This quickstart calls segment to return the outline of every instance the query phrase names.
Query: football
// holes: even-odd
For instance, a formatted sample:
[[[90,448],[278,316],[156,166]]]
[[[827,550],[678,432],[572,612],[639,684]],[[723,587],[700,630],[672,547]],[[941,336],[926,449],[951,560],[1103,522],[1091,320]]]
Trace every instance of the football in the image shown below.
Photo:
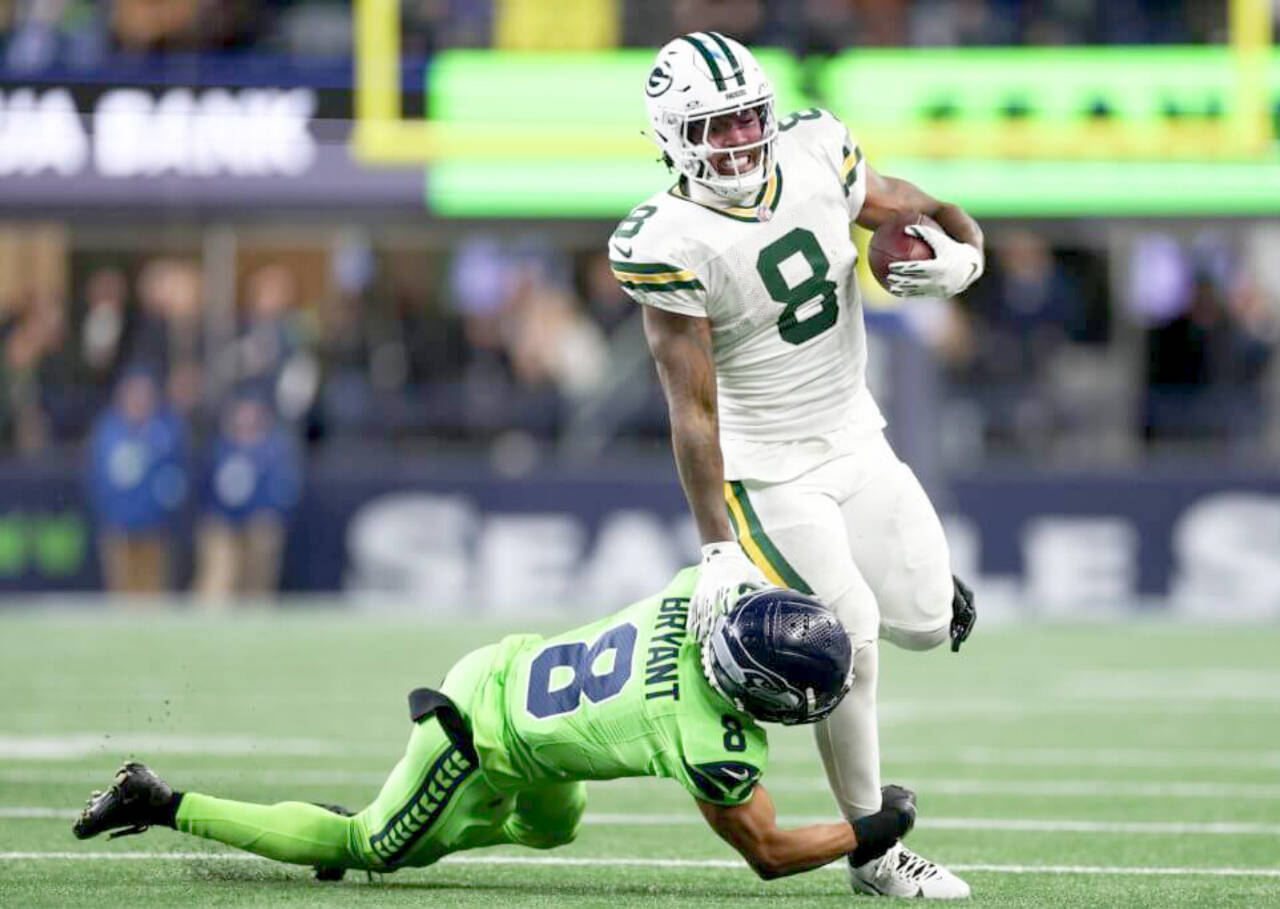
[[[868,247],[869,265],[872,273],[881,286],[888,290],[889,267],[893,262],[929,259],[935,257],[932,248],[922,240],[905,232],[906,227],[918,224],[926,224],[938,228],[937,223],[925,214],[904,214],[896,217],[878,227],[873,234]]]

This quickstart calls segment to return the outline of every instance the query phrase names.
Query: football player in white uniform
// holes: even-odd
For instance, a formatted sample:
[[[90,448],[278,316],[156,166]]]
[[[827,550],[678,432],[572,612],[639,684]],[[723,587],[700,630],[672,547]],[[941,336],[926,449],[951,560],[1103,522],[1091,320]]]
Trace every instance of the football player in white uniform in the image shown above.
[[[971,216],[906,182],[875,173],[840,120],[816,108],[776,118],[771,83],[746,47],[715,32],[677,37],[660,50],[645,86],[652,137],[679,178],[676,185],[635,208],[609,238],[611,266],[622,287],[643,306],[644,329],[667,397],[676,465],[703,543],[702,575],[692,602],[691,631],[703,635],[715,613],[734,601],[742,584],[774,584],[812,593],[836,612],[851,635],[855,656],[854,689],[815,734],[831,786],[844,815],[852,821],[881,809],[876,699],[879,637],[913,650],[933,649],[950,635],[956,650],[974,623],[972,595],[950,572],[948,548],[939,519],[913,472],[895,456],[882,433],[885,423],[865,384],[866,339],[849,222],[872,229],[901,213],[925,212],[944,229],[909,228],[935,251],[930,261],[894,263],[890,290],[900,295],[950,296],[965,289],[983,270],[982,233]],[[884,857],[850,871],[854,890],[885,895],[963,898],[970,888],[955,875],[899,845]]]

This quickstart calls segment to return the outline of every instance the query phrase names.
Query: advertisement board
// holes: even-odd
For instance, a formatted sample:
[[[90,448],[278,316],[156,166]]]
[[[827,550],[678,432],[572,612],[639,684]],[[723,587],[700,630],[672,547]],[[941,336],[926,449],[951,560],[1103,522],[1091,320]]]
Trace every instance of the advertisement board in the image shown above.
[[[366,451],[363,457],[324,457],[312,464],[301,503],[291,520],[283,583],[287,593],[347,593],[354,602],[389,604],[438,614],[599,612],[650,592],[698,554],[696,535],[673,470],[665,458],[614,468],[543,469],[522,477],[503,476],[483,463],[434,459],[411,460]],[[1150,609],[1212,619],[1280,617],[1280,473],[1235,471],[1209,476],[1183,471],[1060,474],[992,471],[951,478],[944,515],[956,570],[979,590],[991,614],[1077,620]],[[76,464],[8,465],[0,469],[0,592],[92,590],[99,586],[92,532]],[[178,534],[177,550],[190,554],[190,515]]]
[[[320,90],[308,87],[125,87],[46,85],[0,89],[0,205],[8,210],[65,211],[81,216],[96,210],[167,207],[194,210],[328,208],[341,207],[422,209],[423,168],[368,168],[353,160],[350,150],[351,121],[320,116]]]

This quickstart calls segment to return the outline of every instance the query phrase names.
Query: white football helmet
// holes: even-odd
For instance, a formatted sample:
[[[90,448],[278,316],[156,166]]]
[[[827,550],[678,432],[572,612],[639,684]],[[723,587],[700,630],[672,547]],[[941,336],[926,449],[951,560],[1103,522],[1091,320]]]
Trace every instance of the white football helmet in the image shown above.
[[[768,78],[750,51],[737,41],[714,32],[695,32],[672,40],[661,49],[648,76],[645,89],[651,139],[658,145],[667,164],[689,179],[703,185],[726,199],[738,201],[758,190],[767,182],[773,166],[773,148],[777,133],[773,90]],[[711,164],[711,154],[724,154],[725,149],[712,147],[707,141],[708,127],[712,117],[756,108],[759,112],[763,137],[757,142],[733,147],[735,152],[761,148],[755,167],[738,173],[738,157],[729,156],[735,173],[723,174]]]

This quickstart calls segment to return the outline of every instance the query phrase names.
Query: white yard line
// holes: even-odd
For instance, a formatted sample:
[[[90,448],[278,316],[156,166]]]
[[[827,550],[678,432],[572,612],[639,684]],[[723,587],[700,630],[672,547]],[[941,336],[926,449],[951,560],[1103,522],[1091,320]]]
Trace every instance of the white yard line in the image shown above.
[[[1191,822],[1169,821],[1138,822],[1067,819],[1018,819],[962,817],[920,818],[916,827],[924,829],[1061,833],[1099,833],[1159,835],[1184,834],[1227,836],[1280,836],[1280,824],[1248,822]],[[630,827],[649,826],[700,826],[705,822],[695,812],[683,813],[587,813],[582,820],[585,825]],[[17,820],[26,819],[71,819],[79,814],[75,809],[33,806],[0,808],[0,818]],[[783,816],[778,819],[785,824],[800,825],[831,822],[833,815]]]
[[[442,864],[491,866],[608,867],[630,867],[747,870],[742,861],[717,859],[676,859],[611,857],[453,855],[442,860]],[[960,872],[979,872],[1001,874],[1095,875],[1103,874],[1157,876],[1214,876],[1280,878],[1280,868],[1096,866],[965,864],[951,864],[950,869]],[[189,852],[52,852],[0,852],[0,861],[137,861],[158,860],[203,862],[208,861],[267,861],[249,853]],[[823,870],[845,871],[843,863],[837,862],[827,866]]]
[[[393,762],[389,761],[383,771],[267,770],[249,767],[237,770],[225,768],[204,768],[183,771],[183,776],[195,783],[210,781],[254,782],[293,785],[367,785],[377,789],[387,779]],[[58,769],[0,769],[0,783],[31,784],[70,784],[103,787],[109,783],[116,765],[109,764],[99,769],[72,770]]]

